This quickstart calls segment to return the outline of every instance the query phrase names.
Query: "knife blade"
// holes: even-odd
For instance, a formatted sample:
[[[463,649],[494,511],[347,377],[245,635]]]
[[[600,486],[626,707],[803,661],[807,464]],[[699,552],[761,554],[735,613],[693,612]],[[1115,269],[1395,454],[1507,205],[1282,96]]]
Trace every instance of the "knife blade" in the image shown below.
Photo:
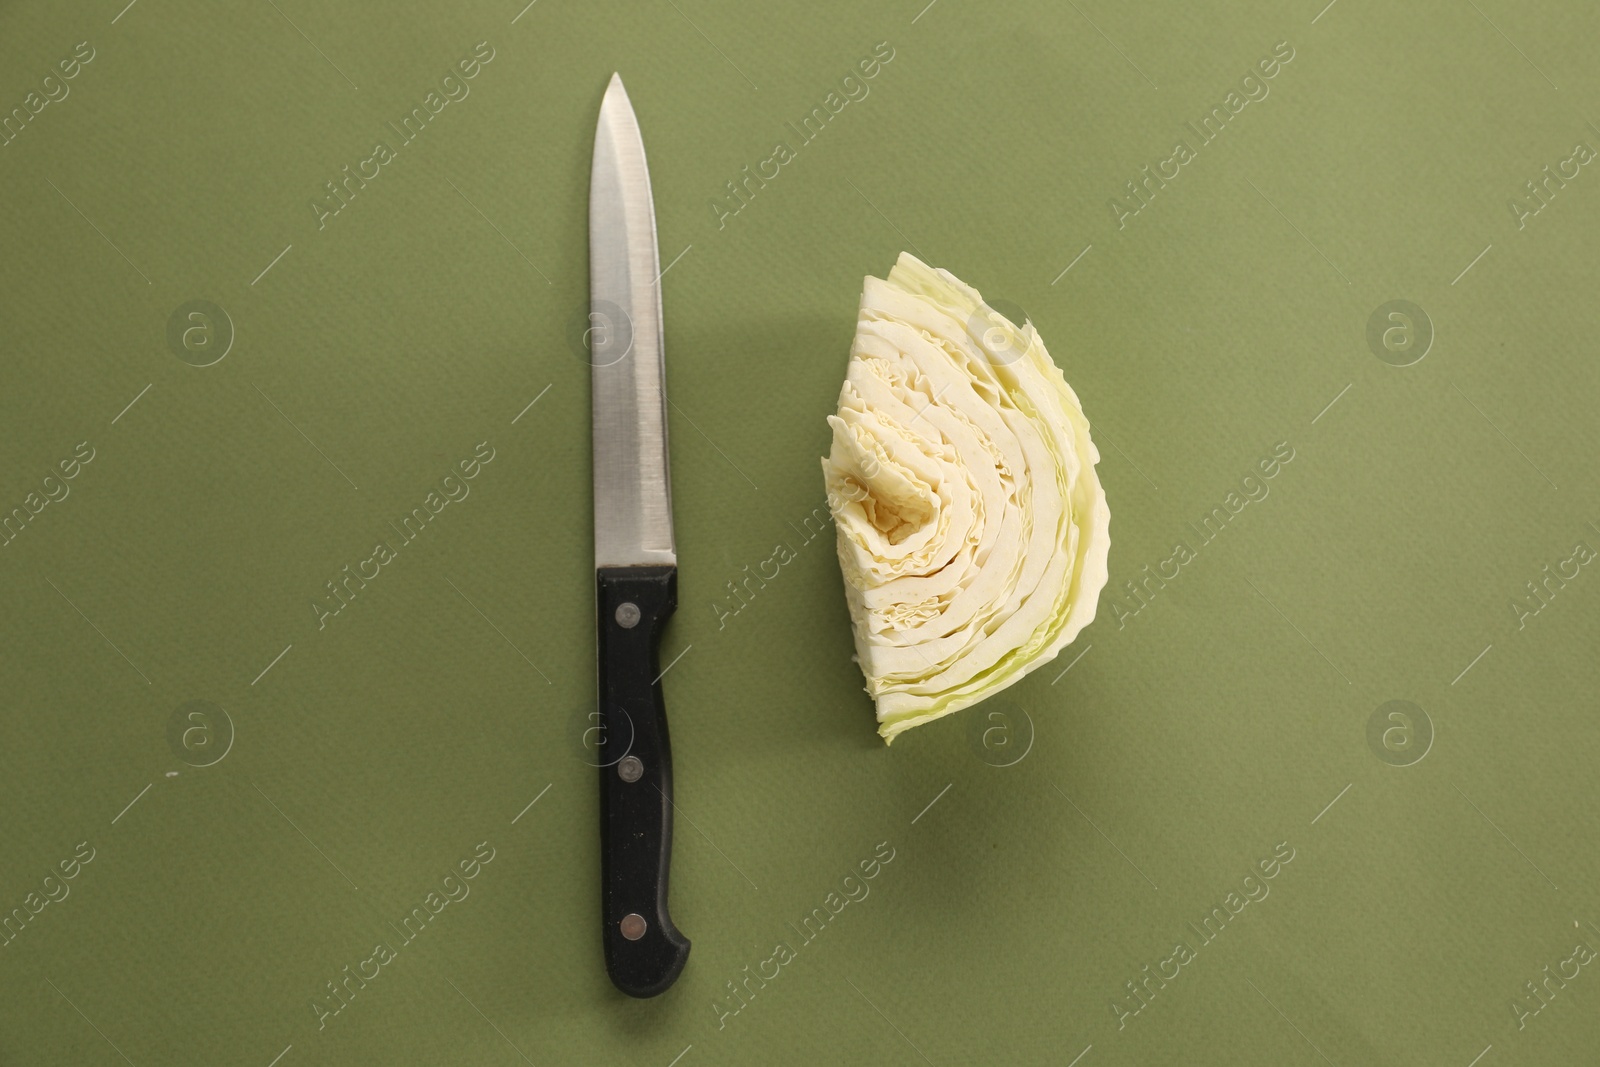
[[[595,133],[590,186],[590,341],[600,746],[603,946],[608,974],[616,988],[634,997],[653,997],[671,986],[683,969],[691,945],[669,918],[668,891],[673,811],[671,762],[658,652],[662,629],[676,607],[676,559],[671,512],[659,259],[649,175],[637,120],[619,75],[614,74],[604,95]]]

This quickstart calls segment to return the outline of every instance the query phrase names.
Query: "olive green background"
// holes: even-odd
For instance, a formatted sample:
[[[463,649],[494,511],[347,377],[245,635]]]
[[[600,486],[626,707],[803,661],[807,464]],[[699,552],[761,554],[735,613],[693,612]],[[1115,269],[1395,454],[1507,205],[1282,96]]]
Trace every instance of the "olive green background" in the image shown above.
[[[1595,1059],[1600,973],[1587,966],[1519,1029],[1512,1000],[1600,933],[1594,849],[1599,576],[1587,565],[1521,627],[1511,600],[1599,534],[1594,333],[1600,178],[1587,166],[1520,230],[1507,201],[1583,142],[1600,148],[1592,5],[1471,0],[1298,2],[814,4],[767,10],[709,0],[412,5],[100,0],[0,6],[0,113],[11,111],[82,40],[96,56],[0,155],[0,507],[9,513],[85,440],[96,456],[0,555],[5,694],[0,913],[20,906],[82,841],[95,859],[0,952],[0,1062],[7,1064],[748,1064],[1571,1064]],[[885,272],[904,247],[1028,313],[1086,404],[1112,510],[1112,588],[1080,641],[1004,696],[882,746],[860,683],[831,542],[796,532],[824,501],[819,470],[863,274]],[[677,986],[649,1003],[625,999],[605,979],[598,936],[596,783],[581,746],[594,685],[587,366],[583,358],[589,141],[611,71],[623,72],[651,156],[662,260],[681,605],[663,648],[679,803],[671,902],[695,949]],[[1123,229],[1108,204],[1284,40],[1296,58]],[[312,602],[483,441],[496,458],[357,598],[319,629]],[[493,61],[324,228],[310,204],[481,41]],[[1281,441],[1295,450],[1269,489],[1119,628],[1112,592],[1157,563]],[[484,841],[495,854],[470,887],[321,1029],[311,1004]],[[1136,1016],[1127,989],[1283,842],[1295,859]],[[1397,298],[1421,306],[1437,334],[1421,362],[1395,368],[1368,350],[1368,316]],[[221,306],[235,335],[224,359],[199,369],[168,347],[168,317],[197,298]],[[226,709],[232,748],[208,768],[168,743],[168,721],[191,699]],[[811,144],[787,131],[882,41],[894,56]],[[791,930],[884,841],[895,857],[811,944]],[[782,139],[797,157],[720,228],[710,201]],[[725,586],[784,542],[797,558],[719,628]],[[797,955],[736,1014],[728,987],[784,941]],[[1390,699],[1419,705],[1410,727],[1371,747],[1367,722]]]

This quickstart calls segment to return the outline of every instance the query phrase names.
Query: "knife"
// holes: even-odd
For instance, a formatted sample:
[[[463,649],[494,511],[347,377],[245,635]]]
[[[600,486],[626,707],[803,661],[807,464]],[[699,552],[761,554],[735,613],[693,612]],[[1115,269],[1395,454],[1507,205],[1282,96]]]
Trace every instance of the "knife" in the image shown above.
[[[652,196],[640,130],[620,76],[614,74],[603,98],[595,135],[590,186],[590,342],[600,745],[603,944],[607,970],[618,990],[635,997],[654,997],[670,987],[683,969],[691,945],[671,921],[667,905],[673,810],[670,753],[658,658],[660,633],[676,606],[676,560],[671,508],[658,251]]]

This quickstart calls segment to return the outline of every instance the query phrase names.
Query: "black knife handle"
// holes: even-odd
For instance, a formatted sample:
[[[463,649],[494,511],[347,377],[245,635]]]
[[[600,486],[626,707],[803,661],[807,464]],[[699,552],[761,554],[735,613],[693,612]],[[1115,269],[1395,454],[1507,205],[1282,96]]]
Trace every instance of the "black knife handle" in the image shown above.
[[[681,974],[691,943],[673,926],[667,903],[672,830],[672,780],[667,725],[661,687],[658,651],[661,631],[676,607],[676,566],[599,567],[597,576],[600,742],[603,943],[608,974],[618,990],[635,997],[652,997],[666,990]]]

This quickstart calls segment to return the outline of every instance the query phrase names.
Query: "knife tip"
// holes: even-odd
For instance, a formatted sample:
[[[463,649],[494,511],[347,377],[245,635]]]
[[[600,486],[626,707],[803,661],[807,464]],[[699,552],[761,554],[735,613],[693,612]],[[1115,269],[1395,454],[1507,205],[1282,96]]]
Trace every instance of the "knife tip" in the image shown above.
[[[602,102],[602,113],[609,111],[626,111],[631,113],[632,109],[631,102],[619,72],[614,72],[609,81]]]

